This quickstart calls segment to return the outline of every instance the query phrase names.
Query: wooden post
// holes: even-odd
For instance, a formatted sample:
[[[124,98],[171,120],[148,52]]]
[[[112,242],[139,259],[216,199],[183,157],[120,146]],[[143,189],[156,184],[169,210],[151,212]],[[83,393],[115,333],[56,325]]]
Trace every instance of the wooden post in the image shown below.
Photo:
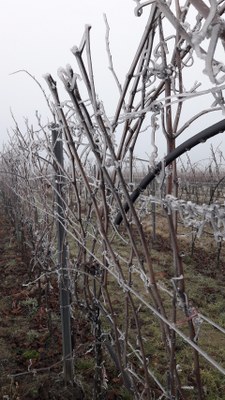
[[[55,174],[55,194],[57,217],[56,223],[57,227],[58,253],[59,283],[61,316],[62,336],[63,363],[64,365],[64,377],[65,383],[72,383],[74,374],[73,366],[72,351],[71,322],[70,308],[71,306],[71,298],[69,286],[69,281],[67,261],[66,233],[65,226],[65,205],[63,197],[63,187],[64,183],[63,168],[64,164],[63,157],[63,151],[62,132],[55,124],[52,128],[52,136],[53,150],[55,158],[54,164]]]

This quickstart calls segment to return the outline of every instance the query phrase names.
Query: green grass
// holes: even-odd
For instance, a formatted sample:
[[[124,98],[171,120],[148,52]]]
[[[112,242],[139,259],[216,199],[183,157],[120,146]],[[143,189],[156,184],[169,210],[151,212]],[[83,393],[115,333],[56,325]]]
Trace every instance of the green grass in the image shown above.
[[[40,358],[39,357],[39,352],[35,350],[31,349],[29,350],[27,350],[22,353],[22,356],[27,360],[31,360]]]

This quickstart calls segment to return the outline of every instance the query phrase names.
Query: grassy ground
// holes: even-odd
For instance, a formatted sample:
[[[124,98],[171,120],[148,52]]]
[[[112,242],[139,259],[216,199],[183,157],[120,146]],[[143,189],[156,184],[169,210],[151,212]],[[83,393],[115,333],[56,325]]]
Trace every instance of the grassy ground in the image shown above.
[[[179,223],[178,228],[178,244],[183,264],[185,281],[185,291],[189,300],[199,315],[203,314],[225,329],[225,313],[224,309],[225,295],[225,250],[223,243],[220,249],[210,232],[205,232],[201,238],[196,238],[191,232],[191,228],[185,228]],[[143,223],[145,233],[151,252],[153,267],[158,284],[172,293],[173,288],[171,280],[174,275],[173,259],[166,217],[160,214],[157,218],[157,224],[156,240],[152,242],[151,216],[148,221],[144,216]],[[149,366],[162,384],[166,387],[168,364],[162,339],[158,319],[133,296],[135,306],[139,310],[138,315],[145,353],[149,360]],[[195,384],[193,357],[193,350],[177,335],[176,342],[176,355],[181,383],[184,388],[185,399],[194,400],[198,399]],[[125,311],[126,307],[126,297],[121,287],[115,279],[109,276],[109,290],[111,303],[120,328],[123,333],[127,326],[130,343],[137,349],[137,328],[130,308],[127,325]],[[198,339],[198,345],[221,365],[225,368],[225,335],[202,319]],[[222,374],[214,368],[200,355],[200,364],[202,376],[202,381],[205,398],[210,400],[219,399],[225,399],[225,380]],[[152,303],[142,280],[138,274],[132,273],[132,288],[151,304]],[[129,250],[126,244],[115,236],[113,246],[125,260],[129,258]],[[177,313],[177,326],[185,335],[189,336],[187,320],[178,306]],[[166,292],[160,292],[168,316],[172,321],[172,297]],[[111,326],[102,316],[102,327],[105,332],[110,331]],[[137,358],[132,354],[128,357],[131,364],[138,368]],[[128,277],[128,271],[126,263],[124,267],[124,275]],[[138,245],[140,240],[136,231],[135,241]],[[121,235],[124,229],[121,227]],[[152,387],[154,392],[154,383]]]
[[[178,240],[179,250],[182,257],[185,281],[185,290],[188,297],[199,314],[202,314],[215,322],[223,328],[225,328],[225,257],[225,248],[222,242],[221,249],[215,241],[210,231],[206,226],[207,233],[204,233],[201,238],[195,238],[193,247],[193,239],[195,235],[191,235],[191,228],[184,228],[183,224],[178,224]],[[152,254],[155,270],[158,271],[159,283],[169,290],[172,290],[171,279],[174,276],[172,254],[167,230],[165,228],[166,218],[162,215],[157,218],[157,237],[155,242],[152,246]],[[198,341],[198,345],[221,365],[225,368],[225,335],[203,320],[201,324]],[[215,369],[200,356],[200,364],[202,371],[202,382],[206,399],[225,399],[225,379],[223,375]],[[181,338],[177,338],[176,353],[178,363],[180,367],[180,375],[182,383],[191,386],[193,385],[192,377],[193,365],[191,361],[191,348],[185,344]],[[177,325],[184,333],[188,334],[183,314],[178,311],[177,320]],[[168,313],[172,306],[172,300],[165,296],[165,303]],[[196,394],[190,390],[190,392],[186,392],[187,399],[195,399]],[[146,234],[150,237],[151,233],[150,224],[145,225]]]
[[[30,280],[28,273],[30,265],[23,257],[14,236],[13,229],[3,215],[1,215],[0,240],[0,268],[1,272],[0,291],[0,398],[9,399],[70,399],[93,398],[93,378],[95,361],[89,347],[94,340],[90,325],[81,314],[77,314],[74,328],[76,332],[76,360],[75,364],[76,378],[83,390],[83,394],[76,388],[76,395],[63,387],[62,379],[60,317],[59,313],[57,280],[51,282],[53,287],[48,298],[48,307],[50,314],[46,312],[46,295],[45,288],[41,286],[41,293],[37,286],[33,285],[29,288],[22,286]],[[211,236],[206,234],[201,239],[196,239],[193,246],[189,230],[179,225],[178,235],[184,270],[186,292],[197,310],[225,328],[225,313],[224,309],[225,297],[225,249],[223,245],[220,249]],[[151,238],[151,227],[148,222],[144,228],[150,246],[154,269],[159,284],[171,290],[171,279],[174,274],[171,247],[165,217],[157,216],[157,237],[153,244]],[[145,352],[149,355],[150,364],[159,380],[165,382],[165,353],[161,338],[158,322],[144,306],[138,314],[144,339]],[[225,368],[225,336],[204,321],[201,325],[198,342],[199,346]],[[193,385],[193,364],[192,349],[177,337],[176,348],[176,356],[180,368],[179,372],[182,384],[190,387],[184,391],[187,400],[196,399],[196,392],[190,389]],[[210,400],[225,399],[225,378],[200,357],[205,398]],[[108,378],[108,386],[106,399],[131,399],[131,397],[121,385],[121,377],[107,354],[104,354]],[[117,295],[121,290],[116,282],[110,279],[111,287],[111,298],[114,311],[118,316],[119,323],[123,328],[124,298]],[[131,316],[128,328],[131,333],[131,343],[135,344],[137,332]],[[165,308],[170,316],[172,300],[166,293],[162,293]],[[183,322],[183,314],[178,312],[178,326],[184,333],[188,334],[186,326]],[[137,290],[143,291],[143,282],[139,278],[132,283]],[[126,246],[118,242],[122,255],[126,258]],[[109,327],[103,322],[103,327],[106,331]]]
[[[0,269],[1,273],[0,290],[0,399],[32,400],[84,398],[78,388],[65,390],[61,377],[62,368],[61,359],[61,347],[60,318],[58,310],[58,293],[57,286],[52,282],[54,286],[48,299],[48,306],[51,310],[51,317],[46,311],[46,300],[44,287],[38,288],[35,284],[28,288],[22,285],[31,280],[28,275],[29,267],[25,261],[16,241],[13,228],[2,214],[1,216],[0,239]]]
[[[29,282],[34,280],[34,274],[30,272],[29,255],[22,252],[16,240],[14,229],[10,224],[5,215],[0,211],[1,224],[0,229],[0,269],[1,273],[0,290],[0,399],[9,400],[60,400],[64,399],[87,400],[93,400],[95,360],[90,349],[94,340],[90,322],[76,309],[76,317],[72,326],[76,339],[76,350],[74,366],[75,374],[75,383],[73,387],[65,387],[63,381],[62,349],[61,336],[61,324],[59,306],[58,282],[56,278],[51,279],[51,289],[47,296],[45,284],[40,287],[36,284],[24,286]],[[107,388],[107,400],[129,399],[125,389],[121,387],[121,380],[110,359],[108,357],[108,375],[110,381]]]

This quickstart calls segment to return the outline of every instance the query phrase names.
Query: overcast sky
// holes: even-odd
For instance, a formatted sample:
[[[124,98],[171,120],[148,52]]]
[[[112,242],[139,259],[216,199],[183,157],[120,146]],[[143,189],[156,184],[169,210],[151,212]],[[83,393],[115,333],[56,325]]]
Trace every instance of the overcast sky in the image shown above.
[[[108,61],[105,49],[105,25],[102,13],[106,13],[110,27],[110,40],[115,68],[122,82],[123,82],[145,26],[148,12],[144,12],[141,18],[137,18],[134,14],[135,2],[131,0],[40,0],[36,2],[28,0],[7,0],[1,4],[0,23],[1,62],[0,71],[0,108],[1,130],[0,145],[7,140],[7,131],[13,124],[10,112],[10,107],[20,124],[24,117],[28,117],[31,123],[37,109],[41,113],[44,120],[47,112],[43,97],[39,89],[35,84],[26,74],[21,73],[10,75],[16,71],[24,69],[28,71],[37,78],[47,92],[49,92],[42,75],[48,72],[57,78],[57,69],[69,63],[76,69],[75,59],[70,50],[75,45],[79,45],[84,31],[85,24],[89,24],[93,27],[91,31],[92,51],[94,62],[97,91],[109,109],[109,113],[113,112],[117,99],[117,90],[108,67]],[[197,151],[195,158],[203,158],[208,155],[205,144]],[[221,142],[222,138],[218,137],[214,142],[216,146]],[[218,121],[210,116],[209,123]]]
[[[60,66],[64,66],[69,63],[76,68],[76,61],[70,50],[75,45],[79,45],[85,28],[86,23],[92,25],[91,36],[97,86],[102,76],[104,80],[102,95],[107,95],[107,85],[112,90],[113,81],[108,66],[108,62],[105,49],[105,25],[102,13],[106,13],[111,29],[111,46],[114,57],[115,66],[122,80],[126,73],[135,51],[145,24],[145,15],[141,20],[134,16],[135,3],[131,0],[80,0],[40,0],[36,2],[28,0],[8,0],[2,3],[0,17],[1,53],[1,88],[0,92],[1,100],[1,134],[4,138],[4,132],[12,123],[9,110],[10,106],[18,119],[22,116],[32,117],[36,109],[44,110],[44,102],[38,88],[24,73],[9,75],[17,70],[26,69],[39,80],[43,87],[47,89],[43,76],[47,71],[55,77]],[[112,93],[108,97],[112,98]]]

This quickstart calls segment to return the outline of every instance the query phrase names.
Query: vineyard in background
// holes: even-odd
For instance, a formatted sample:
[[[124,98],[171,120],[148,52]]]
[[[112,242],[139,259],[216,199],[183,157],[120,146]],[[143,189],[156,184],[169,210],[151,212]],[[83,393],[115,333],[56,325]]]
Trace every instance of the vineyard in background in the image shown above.
[[[134,59],[126,77],[124,85],[120,85],[113,66],[109,42],[109,30],[107,24],[106,43],[110,66],[119,90],[118,104],[113,117],[109,117],[96,93],[90,43],[90,26],[86,27],[80,46],[72,49],[79,68],[79,74],[70,66],[59,69],[59,77],[64,86],[63,94],[59,93],[56,80],[48,73],[45,77],[52,99],[43,92],[52,116],[51,124],[45,124],[40,115],[36,114],[38,129],[26,120],[26,131],[20,129],[16,121],[10,141],[1,154],[0,174],[2,203],[13,225],[22,250],[29,253],[29,280],[23,284],[29,291],[37,283],[41,291],[44,280],[46,289],[46,305],[51,290],[58,282],[62,335],[62,349],[63,375],[67,386],[80,385],[87,399],[106,399],[112,385],[121,387],[117,399],[225,399],[225,315],[224,311],[225,253],[223,242],[225,235],[225,172],[223,151],[211,147],[211,159],[202,165],[192,163],[187,150],[225,130],[224,120],[201,132],[198,138],[176,147],[177,138],[204,115],[213,112],[219,116],[224,111],[223,82],[225,67],[217,58],[216,49],[224,37],[223,3],[211,2],[211,8],[202,8],[203,2],[190,1],[181,7],[177,0],[175,8],[160,0],[154,3],[137,1],[135,11],[137,16],[149,11],[149,18]],[[204,59],[206,73],[209,78],[208,88],[200,91],[198,82],[192,82],[186,73],[189,69],[193,72],[197,57]],[[135,151],[139,141],[148,142],[153,150],[148,161],[136,158]],[[210,105],[190,114],[190,103],[198,96],[204,97]],[[82,319],[88,325],[89,341],[81,345],[80,328]],[[163,139],[167,145],[167,156],[159,162],[157,158],[158,145]],[[52,328],[52,312],[49,304],[48,313],[50,333]],[[86,371],[93,371],[91,383],[85,381]],[[29,374],[39,374],[37,365],[34,370],[30,367]],[[82,374],[79,368],[83,362]]]

